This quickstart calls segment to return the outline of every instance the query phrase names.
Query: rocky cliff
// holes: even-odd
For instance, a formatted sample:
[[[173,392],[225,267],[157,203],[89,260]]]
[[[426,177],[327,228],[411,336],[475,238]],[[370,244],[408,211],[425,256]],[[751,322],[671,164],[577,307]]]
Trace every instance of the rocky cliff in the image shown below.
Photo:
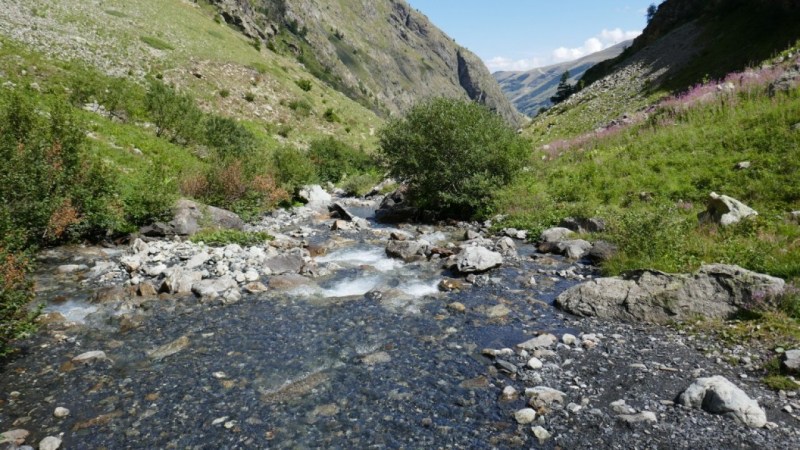
[[[305,64],[311,72],[356,100],[386,114],[401,113],[420,100],[436,96],[469,98],[484,104],[514,124],[519,124],[521,117],[478,57],[456,43],[428,20],[424,15],[413,9],[403,0],[357,1],[312,0],[212,0],[218,7],[223,18],[253,39],[261,41],[274,51],[292,55]]]

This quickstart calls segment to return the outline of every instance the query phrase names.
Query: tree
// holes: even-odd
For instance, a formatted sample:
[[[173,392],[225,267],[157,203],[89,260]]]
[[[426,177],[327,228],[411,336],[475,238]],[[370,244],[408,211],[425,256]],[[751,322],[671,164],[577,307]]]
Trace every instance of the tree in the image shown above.
[[[569,84],[569,80],[570,74],[568,70],[562,74],[556,93],[550,100],[555,104],[561,103],[571,96],[575,91],[575,86]]]
[[[656,4],[652,4],[651,3],[647,9],[646,16],[648,24],[651,22],[657,12],[658,8]]]
[[[389,165],[391,175],[408,184],[410,202],[420,208],[444,217],[466,219],[488,215],[496,191],[509,183],[524,165],[529,153],[529,144],[498,116],[483,106],[464,100],[438,98],[414,106],[404,118],[391,120],[380,132],[381,153]]]

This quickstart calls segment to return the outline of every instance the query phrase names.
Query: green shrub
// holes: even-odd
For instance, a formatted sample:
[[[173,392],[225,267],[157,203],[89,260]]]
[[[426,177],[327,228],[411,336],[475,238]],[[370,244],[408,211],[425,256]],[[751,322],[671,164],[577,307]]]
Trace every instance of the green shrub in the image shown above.
[[[299,100],[293,100],[289,102],[288,107],[292,110],[297,113],[298,116],[303,117],[307,117],[311,114],[312,106],[307,100],[303,99]]]
[[[247,158],[252,154],[256,147],[256,136],[234,119],[213,115],[208,115],[204,121],[205,131],[205,143],[217,150],[218,154],[222,159],[233,158]]]
[[[380,133],[380,145],[382,153],[388,162],[393,176],[408,183],[412,201],[420,207],[452,217],[467,218],[488,214],[494,192],[509,183],[522,167],[528,156],[530,145],[499,117],[480,105],[466,101],[440,98],[417,105],[403,118],[390,121]]]
[[[230,95],[230,90],[226,89],[221,89],[219,92],[219,96],[222,98],[228,98]]]
[[[151,81],[145,99],[145,105],[151,120],[156,127],[156,136],[165,137],[174,142],[180,142],[187,143],[195,140],[199,133],[202,120],[202,113],[196,105],[194,98],[186,94],[180,94],[172,87],[157,79]]]
[[[0,109],[0,199],[0,237],[15,236],[19,247],[24,248],[36,244],[61,242],[72,238],[89,237],[117,227],[121,223],[114,204],[114,177],[102,164],[92,161],[84,152],[84,133],[64,99],[56,99],[49,105],[36,105],[28,93],[14,91]]]
[[[123,200],[126,219],[129,224],[137,227],[159,221],[167,220],[171,214],[172,207],[179,196],[176,181],[168,172],[165,164],[157,160],[130,183],[123,188]]]
[[[341,120],[335,112],[333,108],[327,108],[325,112],[323,113],[323,117],[326,121],[330,123],[338,122]]]
[[[301,79],[296,81],[296,83],[303,91],[307,92],[311,91],[312,87],[312,84],[310,80],[306,79]]]
[[[244,98],[246,101],[251,103],[254,102],[256,97],[254,93],[250,92],[249,92],[244,95]]]
[[[263,232],[249,232],[234,230],[204,230],[189,238],[194,243],[203,242],[207,245],[217,247],[226,246],[232,244],[236,244],[242,246],[250,246],[263,244],[267,241],[274,239],[271,235]]]
[[[302,152],[294,148],[288,146],[277,149],[273,156],[273,165],[276,171],[276,178],[283,189],[290,193],[296,193],[302,185],[312,184],[318,180],[316,169],[312,161]]]
[[[308,155],[317,167],[317,172],[321,181],[330,182],[335,184],[340,182],[346,176],[351,176],[369,170],[375,166],[374,160],[362,151],[357,150],[332,137],[329,137],[324,139],[316,140],[311,143]]]
[[[11,350],[10,343],[14,340],[24,337],[35,330],[34,320],[41,310],[32,311],[27,308],[34,298],[33,284],[27,276],[30,269],[27,257],[7,251],[4,247],[0,246],[0,357],[7,355]]]

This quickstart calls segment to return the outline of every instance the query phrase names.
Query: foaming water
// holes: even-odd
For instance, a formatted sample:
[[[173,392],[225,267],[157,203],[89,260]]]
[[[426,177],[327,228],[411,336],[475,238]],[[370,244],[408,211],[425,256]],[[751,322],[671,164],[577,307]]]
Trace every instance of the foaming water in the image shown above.
[[[329,288],[323,288],[321,293],[324,297],[329,298],[363,295],[378,286],[383,280],[383,278],[378,276],[367,276],[369,277],[350,278],[338,281]]]
[[[356,246],[335,251],[327,255],[321,256],[316,258],[317,263],[336,263],[342,265],[353,267],[368,265],[382,272],[387,272],[400,269],[403,265],[401,261],[387,257],[384,248],[373,246]]]
[[[61,303],[52,303],[46,306],[43,311],[46,313],[60,313],[69,322],[84,323],[88,315],[98,311],[97,307],[82,301],[69,300]]]
[[[438,284],[439,284],[438,280],[430,281],[424,281],[420,280],[418,281],[411,281],[400,284],[397,289],[405,293],[414,297],[422,297],[430,295],[434,295],[439,293]]]

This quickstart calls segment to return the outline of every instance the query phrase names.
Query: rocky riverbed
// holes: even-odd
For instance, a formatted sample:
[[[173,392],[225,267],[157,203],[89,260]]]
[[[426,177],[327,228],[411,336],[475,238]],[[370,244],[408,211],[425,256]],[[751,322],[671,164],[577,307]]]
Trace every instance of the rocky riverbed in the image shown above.
[[[480,224],[386,227],[367,220],[377,204],[342,198],[338,219],[312,207],[277,212],[249,228],[270,233],[277,239],[263,245],[214,247],[171,239],[142,239],[120,248],[66,248],[43,252],[36,285],[46,308],[41,333],[20,344],[21,352],[1,364],[0,431],[11,448],[224,448],[800,448],[796,396],[768,391],[757,379],[760,355],[741,347],[726,347],[702,335],[664,327],[569,316],[552,306],[558,294],[597,275],[587,261],[567,258],[584,244],[564,245],[564,256],[542,254],[521,239],[525,233],[493,236]],[[744,392],[724,386],[694,407],[680,395],[699,378],[723,376]],[[709,414],[710,404],[724,404],[724,414]]]

